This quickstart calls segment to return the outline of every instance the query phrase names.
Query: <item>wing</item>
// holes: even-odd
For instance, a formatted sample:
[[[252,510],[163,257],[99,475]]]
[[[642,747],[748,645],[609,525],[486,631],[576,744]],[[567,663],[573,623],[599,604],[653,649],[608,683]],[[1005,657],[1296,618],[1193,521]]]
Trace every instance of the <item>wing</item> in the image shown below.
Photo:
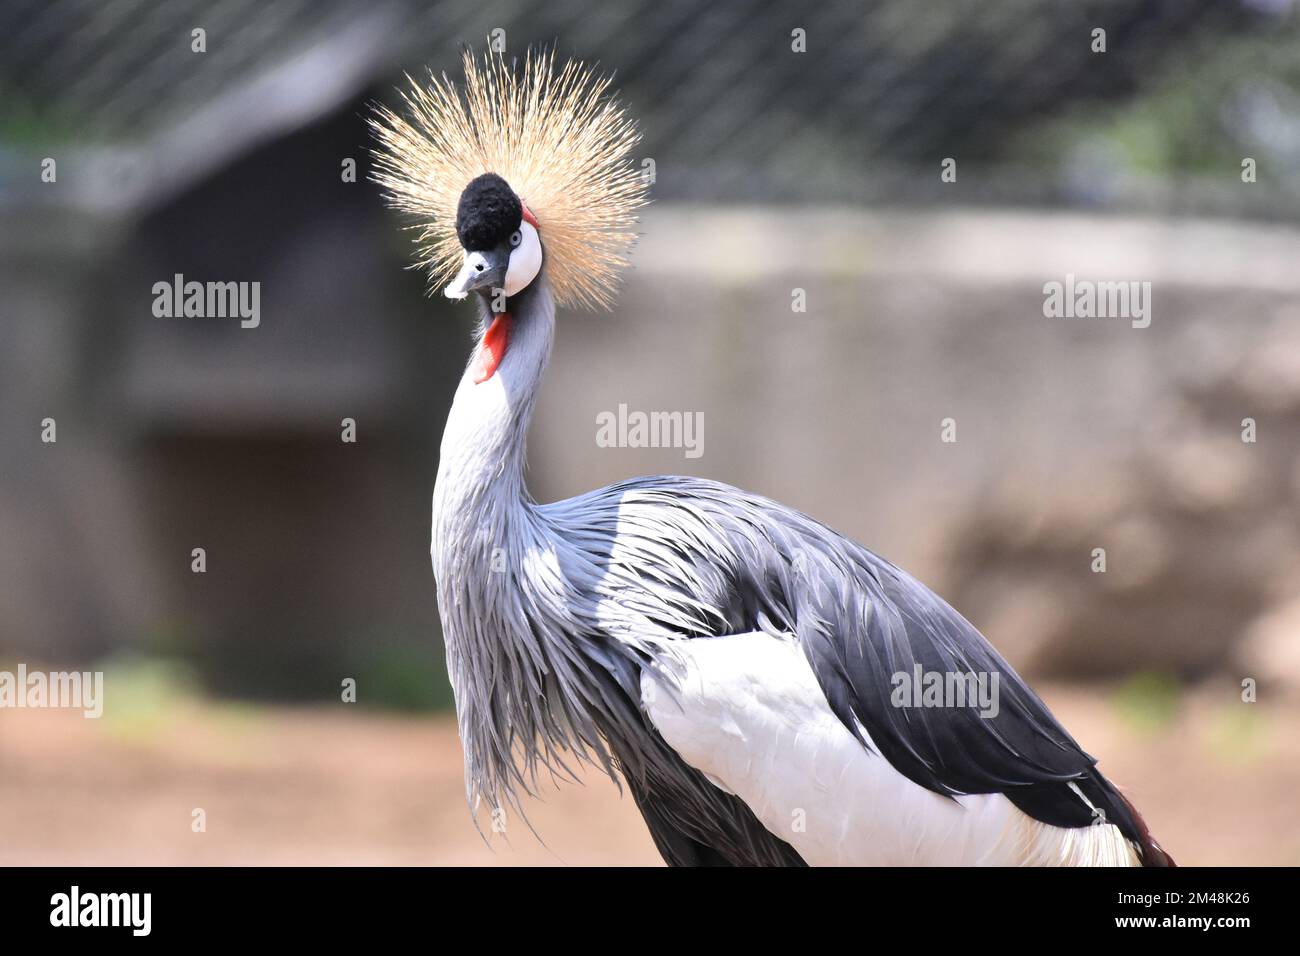
[[[795,510],[727,486],[694,478],[641,478],[609,489],[619,497],[619,546],[643,580],[676,578],[694,606],[708,605],[717,621],[707,632],[716,635],[758,632],[795,637],[832,712],[863,749],[880,754],[909,781],[942,796],[1001,794],[1030,818],[1055,827],[1078,828],[1101,822],[1112,823],[1138,848],[1146,865],[1172,865],[1136,812],[1015,671],[968,621],[929,589],[887,561]],[[900,706],[896,696],[901,674],[912,680],[918,675],[983,677],[996,691],[996,706]]]
[[[1001,793],[1028,816],[1053,826],[1074,828],[1111,822],[1138,848],[1148,866],[1173,863],[1154,841],[1136,811],[1096,768],[1096,760],[1084,751],[1016,672],[965,618],[913,577],[865,549],[801,515],[794,521],[806,540],[791,582],[796,635],[833,712],[865,747],[874,747],[909,780],[943,795]],[[925,687],[937,681],[955,689],[976,689],[980,680],[993,705],[985,706],[968,697],[963,705],[940,693],[940,707],[924,703]]]
[[[1138,864],[1137,853],[1115,826],[1056,827],[1032,819],[1000,793],[951,797],[931,791],[907,778],[878,752],[869,751],[833,712],[797,640],[759,632],[679,642],[672,656],[642,674],[642,707],[664,740],[716,787],[741,799],[772,834],[789,842],[803,860],[815,865],[1021,865],[1130,866]]]

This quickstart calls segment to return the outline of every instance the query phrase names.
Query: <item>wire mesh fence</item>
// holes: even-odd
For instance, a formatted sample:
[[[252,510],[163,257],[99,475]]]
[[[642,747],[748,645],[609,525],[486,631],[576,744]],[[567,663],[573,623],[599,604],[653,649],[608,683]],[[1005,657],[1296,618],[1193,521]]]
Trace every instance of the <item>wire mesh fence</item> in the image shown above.
[[[402,72],[455,70],[460,49],[496,47],[513,56],[541,44],[600,64],[617,75],[619,89],[643,122],[645,156],[655,159],[659,198],[840,203],[930,201],[1101,204],[1276,216],[1293,214],[1300,197],[1282,183],[1271,196],[1219,188],[1243,156],[1261,156],[1272,179],[1284,179],[1300,166],[1300,36],[1290,0],[1092,0],[1076,3],[1000,0],[919,5],[902,0],[837,0],[800,7],[773,0],[704,5],[685,0],[594,5],[580,0],[352,4],[298,0],[107,4],[68,0],[8,4],[0,14],[0,88],[5,144],[10,153],[59,141],[112,147],[154,164],[198,141],[207,156],[303,123],[363,92],[388,99]],[[974,172],[944,190],[937,169],[947,157]],[[219,143],[203,134],[221,124]]]

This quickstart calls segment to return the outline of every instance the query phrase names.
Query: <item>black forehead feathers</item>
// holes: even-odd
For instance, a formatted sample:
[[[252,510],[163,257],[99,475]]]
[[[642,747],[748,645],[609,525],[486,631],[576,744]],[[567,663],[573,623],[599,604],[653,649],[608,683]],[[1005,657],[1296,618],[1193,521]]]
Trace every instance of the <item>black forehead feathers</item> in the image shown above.
[[[456,231],[462,247],[469,251],[481,251],[491,249],[503,242],[519,227],[522,220],[522,204],[504,178],[494,173],[485,173],[472,180],[462,193],[459,199],[456,222]]]

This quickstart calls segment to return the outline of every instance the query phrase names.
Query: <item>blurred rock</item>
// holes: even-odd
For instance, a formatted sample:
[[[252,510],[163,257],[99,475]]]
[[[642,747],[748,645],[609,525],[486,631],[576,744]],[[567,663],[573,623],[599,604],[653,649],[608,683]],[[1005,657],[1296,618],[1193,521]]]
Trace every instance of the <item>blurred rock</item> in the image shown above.
[[[952,596],[1027,671],[1064,676],[1106,676],[1147,669],[1192,679],[1241,668],[1274,685],[1300,689],[1300,601],[1288,597],[1300,592],[1300,313],[1291,296],[1258,303],[1265,320],[1248,329],[1222,322],[1222,314],[1189,300],[1180,312],[1183,328],[1161,341],[1171,372],[1142,402],[1150,431],[1112,458],[1104,475],[1053,484],[1010,477],[987,488],[952,546],[950,563],[959,584]],[[1066,452],[1067,466],[1057,472],[1073,476],[1088,464],[1084,455]],[[1106,549],[1106,572],[1096,574],[1089,560],[1095,547]],[[1243,441],[1243,419],[1254,420],[1255,441]]]
[[[1300,697],[1300,595],[1272,608],[1255,620],[1246,630],[1237,657],[1244,677],[1254,677],[1259,681],[1261,695],[1276,690],[1293,697]]]

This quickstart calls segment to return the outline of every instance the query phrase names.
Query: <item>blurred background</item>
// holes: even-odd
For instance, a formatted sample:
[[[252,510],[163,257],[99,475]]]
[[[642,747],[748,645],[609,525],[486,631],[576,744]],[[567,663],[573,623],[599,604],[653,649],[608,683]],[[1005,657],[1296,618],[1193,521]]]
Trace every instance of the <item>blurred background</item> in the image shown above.
[[[1034,684],[1182,864],[1300,864],[1300,210],[1300,24],[1293,0],[1148,0],[817,3],[551,0],[416,2],[21,0],[0,7],[0,668],[104,670],[104,718],[62,710],[0,710],[0,863],[657,863],[632,802],[598,777],[548,793],[531,815],[545,845],[520,825],[485,846],[466,812],[428,556],[429,503],[445,411],[470,349],[471,320],[410,271],[411,235],[369,182],[371,104],[396,102],[404,73],[458,72],[460,47],[548,45],[606,68],[646,136],[635,160],[656,177],[642,241],[613,315],[565,314],[529,446],[532,493],[548,501],[639,473],[697,473],[771,496],[808,512],[912,571],[967,615]],[[1044,285],[1066,278],[1152,283],[1152,323],[1044,318]],[[597,446],[596,415],[619,407],[703,413],[703,454]],[[154,317],[154,282],[185,279],[261,283],[261,320]]]

